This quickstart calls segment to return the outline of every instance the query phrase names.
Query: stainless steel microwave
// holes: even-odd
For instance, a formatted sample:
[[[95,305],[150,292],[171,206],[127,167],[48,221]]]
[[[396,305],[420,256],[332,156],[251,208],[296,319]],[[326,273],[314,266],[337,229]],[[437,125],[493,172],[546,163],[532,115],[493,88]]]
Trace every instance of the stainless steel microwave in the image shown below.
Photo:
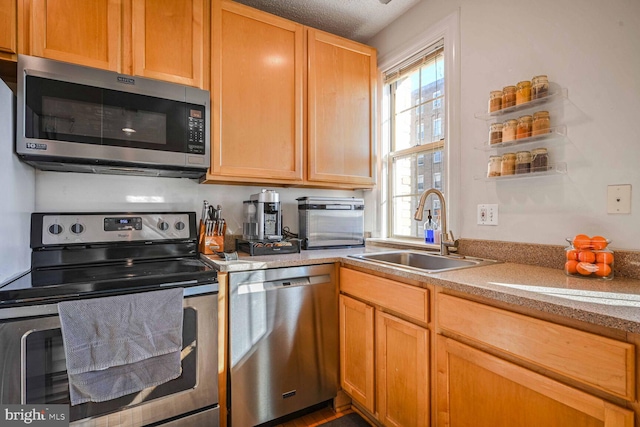
[[[201,178],[210,166],[210,92],[191,87],[29,56],[19,55],[16,140],[16,153],[24,161],[41,170],[175,177]]]

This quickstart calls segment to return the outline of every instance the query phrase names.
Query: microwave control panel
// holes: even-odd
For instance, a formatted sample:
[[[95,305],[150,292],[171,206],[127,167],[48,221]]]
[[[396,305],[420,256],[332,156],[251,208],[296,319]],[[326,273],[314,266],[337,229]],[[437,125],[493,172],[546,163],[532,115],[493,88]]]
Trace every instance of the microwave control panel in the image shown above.
[[[195,108],[189,108],[189,113],[187,118],[188,142],[188,152],[195,154],[205,154],[205,119],[203,110]]]

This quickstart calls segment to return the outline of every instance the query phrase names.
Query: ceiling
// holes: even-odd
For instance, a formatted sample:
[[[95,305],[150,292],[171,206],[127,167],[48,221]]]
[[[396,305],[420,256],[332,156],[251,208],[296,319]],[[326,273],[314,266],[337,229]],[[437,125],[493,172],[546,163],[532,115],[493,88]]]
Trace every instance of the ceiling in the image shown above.
[[[386,5],[381,2],[389,0],[235,0],[235,1],[311,27],[319,29],[353,40],[365,43],[381,30],[412,7],[422,0],[390,0]]]

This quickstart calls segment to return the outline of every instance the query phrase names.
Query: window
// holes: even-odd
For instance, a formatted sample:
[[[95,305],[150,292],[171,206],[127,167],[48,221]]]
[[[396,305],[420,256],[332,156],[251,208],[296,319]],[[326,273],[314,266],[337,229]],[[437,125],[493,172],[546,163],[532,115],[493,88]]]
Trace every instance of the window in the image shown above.
[[[443,171],[446,141],[444,132],[446,128],[445,99],[445,77],[443,39],[384,73],[383,114],[384,127],[386,134],[382,137],[387,146],[385,150],[389,175],[387,196],[389,225],[388,236],[393,237],[421,238],[423,234],[422,224],[413,219],[420,195],[425,190],[431,188],[442,190],[445,185],[446,176]],[[425,206],[435,215],[440,208],[439,201],[431,195]]]
[[[442,161],[442,151],[435,151],[433,155],[433,162],[436,163],[441,163]]]
[[[433,187],[438,190],[442,190],[442,177],[440,172],[436,172],[433,176]]]
[[[434,110],[441,109],[442,107],[442,100],[441,102],[442,92],[439,90],[433,93],[433,98],[434,100],[432,105],[432,109]]]
[[[433,120],[433,138],[431,139],[438,139],[443,137],[442,124],[442,119],[443,118],[439,117]]]

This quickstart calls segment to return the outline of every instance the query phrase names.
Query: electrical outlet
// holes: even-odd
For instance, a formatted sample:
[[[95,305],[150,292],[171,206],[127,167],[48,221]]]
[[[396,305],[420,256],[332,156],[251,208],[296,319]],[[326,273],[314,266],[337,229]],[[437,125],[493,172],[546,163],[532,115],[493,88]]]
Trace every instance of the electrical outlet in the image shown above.
[[[607,214],[631,214],[631,185],[609,185],[607,195]]]
[[[477,207],[477,225],[491,225],[498,226],[498,204],[479,204]]]

